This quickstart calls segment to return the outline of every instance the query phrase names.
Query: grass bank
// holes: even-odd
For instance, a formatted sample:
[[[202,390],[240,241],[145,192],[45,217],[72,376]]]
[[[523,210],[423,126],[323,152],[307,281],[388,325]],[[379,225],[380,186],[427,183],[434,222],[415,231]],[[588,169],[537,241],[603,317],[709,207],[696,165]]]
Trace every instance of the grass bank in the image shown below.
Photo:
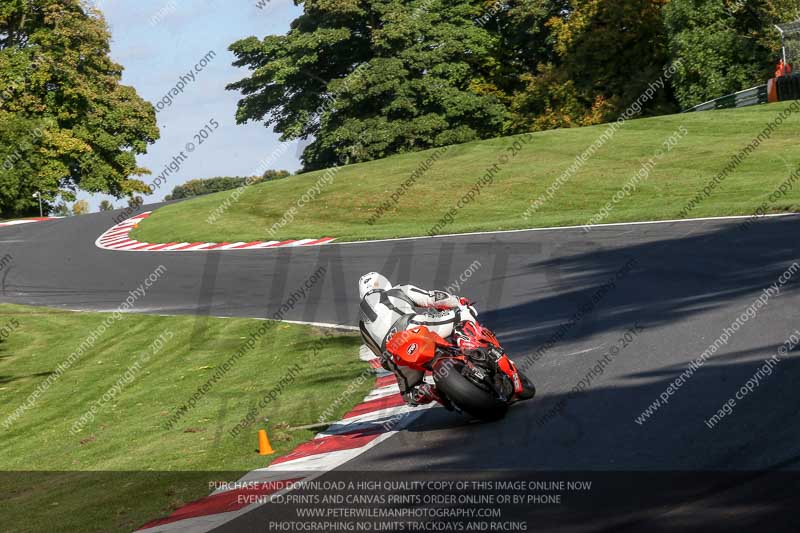
[[[64,373],[55,372],[108,316],[0,304],[0,390],[3,400],[0,410],[0,470],[3,531],[129,531],[207,493],[210,481],[236,480],[242,472],[265,466],[276,456],[313,437],[313,430],[290,431],[286,428],[313,423],[368,366],[357,359],[359,337],[299,325],[277,324],[240,358],[173,424],[175,412],[235,354],[263,322],[255,320],[127,315],[104,331]],[[277,455],[265,457],[255,454],[257,429],[267,428]],[[368,379],[355,393],[336,405],[334,420],[362,399],[373,383]],[[13,414],[50,377],[58,375],[33,403],[15,418]],[[255,407],[257,421],[234,436],[232,429]],[[257,403],[284,379],[284,388],[261,409]]]
[[[800,135],[800,113],[793,114],[732,171],[714,191],[687,214],[681,210],[752,141],[788,104],[782,103],[740,109],[676,115],[628,121],[573,172],[569,170],[579,156],[600,139],[607,126],[558,130],[465,144],[344,167],[335,172],[314,172],[249,187],[233,202],[230,192],[216,193],[161,208],[134,230],[133,237],[145,242],[217,242],[334,237],[345,241],[423,235],[438,225],[437,234],[584,224],[599,212],[641,169],[650,167],[630,195],[613,205],[601,222],[639,221],[692,217],[752,214],[800,163],[797,140]],[[449,212],[495,163],[499,169],[470,204],[454,213],[451,222],[441,225]],[[773,213],[800,209],[800,186],[767,207]],[[564,174],[569,178],[532,214],[530,205]],[[688,133],[660,157],[664,141],[683,129]],[[394,203],[392,196],[417,171],[417,178]],[[426,171],[419,172],[431,158],[435,160]],[[507,151],[517,142],[520,150]]]

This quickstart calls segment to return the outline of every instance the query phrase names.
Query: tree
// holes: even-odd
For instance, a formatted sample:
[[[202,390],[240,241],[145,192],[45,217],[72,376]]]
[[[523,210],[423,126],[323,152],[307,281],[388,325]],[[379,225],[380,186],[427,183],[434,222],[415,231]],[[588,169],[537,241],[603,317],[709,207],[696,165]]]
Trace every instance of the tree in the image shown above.
[[[280,179],[287,177],[291,175],[288,171],[284,170],[280,170],[268,169],[263,174],[261,178],[262,181],[268,181]]]
[[[49,164],[47,153],[41,150],[43,131],[48,128],[48,123],[42,120],[36,120],[0,110],[0,217],[7,218],[23,215],[38,215],[38,199],[33,197],[35,193],[41,191],[45,214],[50,211],[51,202],[56,198],[58,192],[47,186],[46,180],[38,171]]]
[[[78,200],[73,204],[72,211],[74,215],[83,215],[89,213],[89,203],[85,200]]]
[[[526,131],[596,124],[616,119],[630,107],[646,116],[672,113],[688,105],[765,82],[777,60],[778,36],[772,23],[797,18],[797,0],[506,0],[296,0],[304,9],[287,34],[247,38],[231,44],[236,66],[250,69],[249,76],[227,87],[242,92],[237,111],[237,122],[260,121],[280,134],[283,140],[312,139],[301,157],[306,170],[368,160],[409,151]],[[670,80],[663,73],[668,65],[679,70]]]
[[[776,63],[780,56],[780,37],[772,24],[795,19],[798,15],[796,0],[768,0],[761,2],[736,2],[724,0],[673,0],[666,6],[664,14],[670,52],[673,57],[681,57],[683,61],[675,78],[676,97],[682,107],[687,108],[705,101],[762,84],[773,75]]]
[[[507,118],[506,108],[494,89],[492,79],[496,65],[492,55],[497,38],[474,20],[483,13],[481,2],[466,0],[374,0],[352,1],[310,0],[303,2],[304,11],[286,35],[270,35],[261,40],[253,36],[230,45],[237,59],[233,65],[251,68],[251,76],[228,86],[243,93],[237,112],[237,122],[262,121],[282,135],[282,140],[315,138],[301,157],[307,171],[346,162],[365,161],[393,154],[496,136]]]
[[[110,211],[115,209],[113,203],[108,200],[102,200],[99,205],[100,212],[101,211]]]
[[[139,208],[143,205],[144,201],[142,197],[137,195],[138,196],[133,196],[129,197],[128,202],[128,207],[135,210]]]
[[[522,87],[515,90],[511,105],[514,116],[512,132],[529,129],[545,129],[596,124],[615,119],[643,94],[650,84],[662,78],[662,69],[671,62],[667,50],[662,11],[667,0],[570,0],[566,2],[547,2],[532,0],[524,3],[527,9],[518,8],[517,12],[524,15],[523,21],[533,21],[537,26],[547,28],[528,63],[539,61],[531,70],[517,69]],[[644,114],[660,114],[676,111],[671,89],[667,86],[648,101],[644,109]]]
[[[242,186],[252,185],[264,181],[283,178],[289,176],[289,172],[282,170],[267,170],[262,177],[217,177],[202,179],[196,179],[190,180],[183,184],[174,187],[171,194],[165,197],[166,200],[175,200],[217,192],[235,189]]]
[[[52,209],[52,213],[54,216],[65,217],[73,215],[70,209],[64,202],[58,202]]]
[[[560,59],[554,48],[555,37],[550,22],[569,13],[571,9],[571,0],[511,0],[502,2],[488,0],[481,2],[482,13],[476,21],[495,36],[492,84],[485,85],[483,89],[492,92],[504,101],[510,112],[503,130],[504,134],[527,132],[534,128],[536,120],[550,104],[547,100],[551,93],[542,91],[536,88],[546,84],[541,81],[550,79]],[[564,82],[559,79],[555,88]]]
[[[8,0],[0,4],[0,153],[15,160],[16,164],[0,166],[0,180],[3,192],[0,196],[0,217],[38,212],[38,202],[30,196],[31,190],[41,190],[48,210],[59,194],[67,200],[73,200],[77,190],[110,194],[118,198],[137,192],[147,192],[144,181],[130,177],[150,173],[136,164],[136,155],[145,153],[148,145],[159,137],[153,106],[139,97],[134,89],[120,84],[122,67],[109,58],[109,33],[100,11],[83,7],[81,0]]]

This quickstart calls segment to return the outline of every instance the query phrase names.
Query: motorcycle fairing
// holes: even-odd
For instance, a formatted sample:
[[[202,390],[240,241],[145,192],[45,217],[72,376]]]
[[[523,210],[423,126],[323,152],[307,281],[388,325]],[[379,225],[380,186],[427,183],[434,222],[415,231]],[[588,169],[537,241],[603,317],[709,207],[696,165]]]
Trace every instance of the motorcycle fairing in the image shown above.
[[[435,358],[437,347],[450,347],[454,346],[437,334],[430,331],[426,326],[420,326],[409,330],[404,330],[394,334],[386,344],[387,351],[393,356],[395,363],[417,369],[424,369],[427,364]]]

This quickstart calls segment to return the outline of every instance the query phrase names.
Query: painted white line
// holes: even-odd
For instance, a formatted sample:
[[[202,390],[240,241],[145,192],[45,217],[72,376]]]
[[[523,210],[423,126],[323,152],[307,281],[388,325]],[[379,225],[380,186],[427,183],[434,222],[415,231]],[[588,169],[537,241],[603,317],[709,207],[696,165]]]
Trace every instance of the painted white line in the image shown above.
[[[287,475],[297,472],[311,472],[309,476],[304,476],[304,481],[311,481],[325,474],[331,470],[351,460],[395,435],[398,431],[415,420],[425,409],[418,408],[417,410],[409,413],[402,419],[398,423],[395,430],[384,433],[362,447],[349,450],[334,451],[320,456],[311,456],[252,471],[246,476],[257,476],[263,473],[275,474],[283,472]],[[267,504],[268,503],[254,503],[236,511],[189,518],[136,531],[157,532],[181,532],[203,533],[211,530]],[[279,496],[291,492],[294,488],[277,491],[273,496]]]
[[[164,245],[160,244],[151,244],[146,247],[139,250],[142,251],[148,251],[159,247]]]
[[[271,241],[265,242],[261,241],[247,242],[242,241],[228,244],[212,242],[202,243],[149,243],[138,241],[129,237],[131,230],[142,220],[148,217],[153,212],[147,211],[117,224],[108,229],[95,240],[95,245],[102,249],[118,251],[140,251],[145,252],[168,251],[248,250],[278,247],[320,245],[336,239],[334,238],[310,239],[280,241]]]
[[[754,215],[741,215],[737,216],[709,217],[647,221],[611,223],[586,226],[582,225],[488,231],[407,237],[347,242],[332,242],[336,238],[308,239],[303,239],[295,241],[277,241],[261,242],[249,245],[244,242],[233,243],[213,249],[216,250],[241,250],[264,249],[276,247],[304,247],[308,245],[316,246],[329,244],[348,245],[366,245],[376,243],[415,240],[508,234],[527,232],[537,232],[554,231],[596,229],[609,227],[666,224],[677,224],[691,222],[737,220],[752,219]],[[150,215],[149,211],[125,221],[111,228],[97,239],[95,243],[100,248],[126,251],[128,247],[109,246],[112,238],[120,235],[127,236],[132,226]],[[185,242],[152,251],[203,251],[218,245],[220,243],[208,243],[192,246],[183,250],[175,250],[191,243]],[[758,219],[797,216],[799,213],[782,213],[759,216]],[[149,251],[149,246],[135,251]],[[161,245],[156,243],[152,246],[156,248]],[[24,223],[29,221],[20,221],[16,223]],[[282,242],[282,246],[274,246]]]
[[[203,250],[211,246],[213,246],[217,243],[207,243],[209,242],[189,247],[178,251],[190,251]]]
[[[419,407],[414,407],[407,405],[400,405],[402,406],[391,407],[384,409],[373,411],[338,421],[330,425],[325,431],[324,435],[333,435],[352,430],[351,429],[355,426],[367,423],[371,423],[383,419],[391,418],[397,415],[416,410]]]
[[[133,239],[130,239],[126,233],[125,235],[121,235],[103,239],[99,242],[106,246],[127,240],[133,241]]]
[[[239,241],[241,242],[237,242],[226,245],[220,248],[222,250],[228,250],[234,248],[243,244],[245,244],[245,241]]]
[[[181,242],[183,243],[178,243],[174,245],[169,246],[162,249],[164,251],[170,251],[187,245],[191,243],[185,242]]]
[[[274,241],[268,241],[248,246],[242,249],[252,250],[253,249],[261,249],[271,247],[277,244],[282,241],[278,241],[272,240]]]
[[[367,348],[365,353],[362,349],[359,354],[359,359],[362,361],[368,362],[372,360],[378,359],[378,358],[372,351]]]
[[[355,326],[351,326],[347,325],[317,322],[293,321],[294,320],[282,320],[281,322],[292,324],[304,325],[313,326],[324,328],[345,330],[352,331],[359,331],[359,328]]]
[[[598,346],[586,349],[571,353],[561,355],[561,357],[567,357],[587,353],[604,347],[605,345],[604,344]]]
[[[439,404],[428,404],[407,413],[394,427],[397,428],[380,435],[363,446],[346,450],[341,450],[315,455],[307,456],[270,466],[268,469],[282,471],[318,471],[322,474],[351,460],[393,436],[412,422],[428,409]]]
[[[104,233],[102,237],[100,237],[100,241],[113,241],[114,239],[118,239],[122,237],[128,237],[128,231],[118,231],[113,233]]]
[[[39,222],[42,222],[42,220],[14,220],[16,221],[0,222],[0,227],[17,225],[24,224]]]
[[[442,408],[440,404],[436,402],[417,406],[411,406],[406,404],[377,411],[373,411],[359,416],[346,419],[329,426],[328,432],[334,426],[342,428],[344,433],[352,430],[352,425],[359,425],[366,422],[376,422],[385,419],[397,418],[396,424],[391,425],[394,429],[389,432],[393,434],[408,426],[408,424],[429,409],[433,409]],[[412,415],[397,419],[398,415]],[[334,436],[339,433],[338,431],[329,436]],[[371,441],[368,445],[373,443],[375,441]]]
[[[132,241],[126,237],[122,237],[122,238],[112,240],[107,242],[101,243],[104,247],[109,248],[111,248],[115,246],[120,244],[133,242],[135,241]]]
[[[308,455],[273,465],[267,468],[271,470],[282,471],[317,471],[326,472],[354,458],[362,453],[361,448],[350,448],[312,455]],[[385,435],[381,435],[373,440],[377,440]]]
[[[364,400],[365,402],[374,400],[386,397],[395,395],[400,393],[399,385],[395,384],[384,387],[379,388],[372,391],[366,396]]]
[[[103,239],[111,239],[117,237],[123,236],[127,236],[130,231],[128,230],[119,230],[121,231],[116,231],[108,232],[104,234]]]
[[[311,322],[288,320],[281,320],[277,322],[299,325],[305,325],[323,328],[351,331],[359,331],[358,327],[348,325],[318,322]],[[186,314],[172,313],[160,313],[154,312],[162,310],[157,308],[147,309],[137,308],[137,311],[124,311],[124,313],[135,314],[153,314],[164,317],[180,317],[191,316]],[[117,309],[66,309],[70,311],[85,313],[110,313],[117,312]],[[270,320],[274,321],[274,319],[260,317],[232,316],[212,316],[209,318],[230,319],[239,318],[249,320],[265,321]],[[383,375],[391,374],[391,371],[386,374],[377,374],[377,378]],[[154,311],[146,313],[142,311]],[[376,369],[379,372],[383,369]]]
[[[111,245],[107,246],[107,248],[115,250],[117,250],[123,247],[129,246],[133,244],[137,244],[139,242],[128,239],[126,239],[126,240],[115,243]]]
[[[124,246],[113,246],[112,248],[116,250],[123,251],[133,248],[134,248],[141,245],[147,244],[149,243],[145,243],[137,241],[132,241],[131,243],[123,245]]]
[[[258,507],[260,505],[256,504],[252,508],[248,507],[235,511],[230,512],[189,518],[161,525],[154,526],[150,528],[136,530],[139,531],[145,531],[149,533],[202,533],[207,532],[237,517]]]
[[[463,233],[446,234],[430,236],[426,235],[420,236],[345,242],[336,242],[332,245],[359,245],[386,242],[460,237],[469,236],[478,236],[508,234],[528,232],[538,232],[572,230],[578,229],[582,230],[587,226],[578,225],[574,226],[563,226],[539,228],[531,228],[511,230],[501,230]],[[592,229],[598,229],[607,227],[664,224],[709,221],[740,220],[753,218],[752,214],[738,216],[706,217],[699,218],[666,220],[611,223],[588,226]],[[800,213],[782,213],[765,215],[757,218],[771,218],[800,216]]]
[[[347,433],[362,431],[383,431],[370,441],[359,447],[307,455],[252,471],[240,478],[238,485],[244,482],[268,483],[295,477],[298,471],[311,474],[301,476],[304,481],[310,481],[332,470],[341,466],[390,438],[413,422],[428,409],[437,407],[436,402],[427,405],[416,407],[403,405],[371,412],[333,423],[325,432],[316,435],[315,440]],[[188,518],[139,530],[153,532],[165,531],[176,532],[190,531],[195,532],[209,531],[269,503],[274,496],[281,496],[293,490],[297,487],[290,487],[266,497],[262,500],[235,511]],[[366,402],[389,393],[397,394],[398,385],[394,384],[375,389],[361,402],[362,406]],[[362,345],[359,351],[360,358],[364,359],[367,355],[368,349]],[[226,491],[223,489],[214,491],[211,495],[218,495]]]

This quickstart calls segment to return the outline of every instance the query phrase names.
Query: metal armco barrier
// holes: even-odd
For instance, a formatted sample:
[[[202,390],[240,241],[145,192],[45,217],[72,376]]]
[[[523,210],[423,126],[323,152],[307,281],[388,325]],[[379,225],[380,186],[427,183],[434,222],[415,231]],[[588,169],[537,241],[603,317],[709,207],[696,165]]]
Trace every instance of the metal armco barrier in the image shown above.
[[[683,112],[703,111],[719,109],[726,109],[737,108],[761,104],[768,102],[768,85],[764,85],[755,87],[709,101],[698,105]]]

